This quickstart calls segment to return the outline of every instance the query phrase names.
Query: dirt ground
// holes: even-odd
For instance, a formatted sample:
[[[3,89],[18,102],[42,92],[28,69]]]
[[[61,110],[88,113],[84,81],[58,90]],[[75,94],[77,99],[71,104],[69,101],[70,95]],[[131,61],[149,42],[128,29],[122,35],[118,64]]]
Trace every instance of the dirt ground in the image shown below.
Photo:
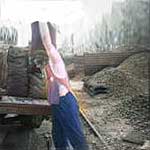
[[[149,110],[149,106],[148,108],[149,101],[148,97],[141,97],[141,98],[129,101],[129,98],[127,102],[126,103],[125,99],[121,100],[115,99],[117,98],[107,96],[107,94],[103,94],[98,96],[99,97],[92,97],[82,90],[78,90],[78,96],[80,100],[80,106],[83,107],[86,112],[86,114],[95,126],[96,128],[103,137],[107,142],[110,147],[114,150],[136,150],[140,149],[141,145],[140,141],[143,140],[150,139],[150,127]],[[135,132],[143,136],[138,136],[137,138],[133,137],[133,139],[138,141],[137,144],[123,142],[123,138],[128,134],[131,132]],[[79,89],[81,89],[81,85],[84,83],[78,81],[74,81],[72,84],[76,89],[79,84]],[[101,149],[101,147],[98,148]]]
[[[93,124],[106,142],[112,150],[139,150],[142,145],[140,141],[150,139],[150,128],[149,109],[148,105],[149,99],[145,97],[133,100],[132,98],[129,105],[129,98],[128,101],[115,99],[114,97],[108,97],[107,94],[103,94],[96,97],[92,97],[87,94],[83,89],[83,81],[76,80],[71,82],[71,84],[79,102],[80,107],[84,109],[88,118]],[[48,150],[48,143],[50,150],[54,150],[54,147],[52,141],[51,135],[51,131],[52,127],[51,120],[44,120],[40,128],[34,129],[13,129],[12,126],[9,132],[5,141],[5,145],[1,146],[0,150],[10,150],[10,148],[14,150]],[[86,123],[82,120],[84,132],[86,137],[89,144],[90,150],[108,150],[101,142],[93,133],[89,128]],[[133,137],[134,141],[138,140],[137,144],[132,144],[127,142],[123,142],[123,138],[128,134],[133,131],[142,134],[139,136]],[[0,138],[1,140],[1,133]],[[0,130],[3,131],[5,130]]]

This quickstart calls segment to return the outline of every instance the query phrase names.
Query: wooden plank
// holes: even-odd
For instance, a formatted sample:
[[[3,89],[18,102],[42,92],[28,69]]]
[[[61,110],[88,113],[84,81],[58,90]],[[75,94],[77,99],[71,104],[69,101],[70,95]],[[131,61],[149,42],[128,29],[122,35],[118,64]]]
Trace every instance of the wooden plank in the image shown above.
[[[140,52],[110,52],[106,53],[107,52],[103,53],[89,54],[84,54],[84,67],[85,75],[91,75],[97,72],[102,70],[104,68],[109,66],[110,67],[115,67],[117,66],[125,60],[125,59],[134,54],[138,53]]]
[[[123,52],[109,52],[95,53],[90,53],[92,54],[86,53],[85,52],[83,56],[74,56],[73,61],[75,65],[75,68],[77,72],[84,69],[85,75],[91,75],[96,72],[101,70],[105,67],[109,67],[107,66],[113,67],[117,66],[121,63],[127,58],[132,55],[135,54],[143,52],[145,52],[145,50],[141,51]],[[149,50],[148,52],[150,52]]]
[[[40,106],[36,105],[35,107],[35,105],[19,104],[10,104],[12,105],[6,104],[0,104],[0,114],[8,114],[10,113],[22,115],[49,115],[50,113],[50,106]]]
[[[4,113],[8,114],[11,113],[25,115],[49,115],[50,113],[50,106],[48,102],[49,101],[39,100],[26,100],[22,101],[24,100],[15,100],[15,97],[12,101],[12,96],[10,100],[8,96],[8,99],[6,99],[7,97],[6,95],[4,99],[3,97],[2,100],[0,102],[0,114],[6,114]]]

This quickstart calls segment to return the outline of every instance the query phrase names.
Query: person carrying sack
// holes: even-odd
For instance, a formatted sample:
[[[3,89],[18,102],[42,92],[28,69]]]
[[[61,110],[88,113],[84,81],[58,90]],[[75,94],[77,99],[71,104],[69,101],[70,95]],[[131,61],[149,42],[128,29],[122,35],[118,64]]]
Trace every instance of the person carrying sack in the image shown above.
[[[48,83],[48,101],[51,106],[52,114],[52,136],[56,150],[67,150],[69,145],[68,146],[69,142],[72,146],[74,150],[89,150],[87,142],[83,132],[82,126],[79,115],[79,107],[76,98],[71,91],[71,87],[69,83],[69,79],[66,71],[64,63],[58,51],[54,45],[52,43],[51,37],[49,31],[47,23],[39,22],[39,28],[41,40],[48,57],[48,63],[44,68],[46,76],[46,79]],[[51,29],[50,32],[52,32]]]

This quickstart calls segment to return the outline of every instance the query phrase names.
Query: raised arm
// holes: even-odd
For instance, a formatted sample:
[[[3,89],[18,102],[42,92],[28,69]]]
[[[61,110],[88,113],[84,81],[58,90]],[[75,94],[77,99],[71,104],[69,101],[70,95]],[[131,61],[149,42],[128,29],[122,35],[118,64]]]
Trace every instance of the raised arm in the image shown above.
[[[50,36],[48,27],[46,23],[43,23],[39,22],[39,26],[42,42],[44,46],[47,53],[49,59],[49,63],[51,67],[51,69],[53,73],[56,76],[54,77],[61,78],[67,78],[67,74],[64,63],[58,51],[53,45],[51,42],[51,38]]]
[[[56,50],[51,41],[51,37],[50,36],[48,27],[46,23],[40,22],[39,21],[39,26],[41,38],[43,44],[45,48],[45,49],[50,61],[52,61],[52,63],[56,63],[61,60],[61,58],[59,54]]]
[[[44,70],[43,70],[45,78],[48,80],[50,79],[50,73],[48,67],[48,66],[47,64],[44,68]]]

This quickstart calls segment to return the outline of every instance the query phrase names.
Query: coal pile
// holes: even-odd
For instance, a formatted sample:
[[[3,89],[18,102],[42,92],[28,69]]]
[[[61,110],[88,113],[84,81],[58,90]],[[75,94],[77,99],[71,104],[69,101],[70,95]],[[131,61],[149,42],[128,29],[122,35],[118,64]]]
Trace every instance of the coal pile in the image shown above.
[[[106,68],[90,77],[86,78],[85,81],[84,85],[86,89],[91,95],[95,95],[94,93],[96,88],[100,87],[104,87],[103,88],[107,94],[107,96],[113,96],[117,98],[128,96],[132,97],[148,95],[148,74],[149,76],[148,69],[148,59],[149,53],[147,52],[143,52],[131,56],[128,58],[122,63],[117,67],[115,68],[110,67]],[[98,94],[98,93],[99,92],[95,93]],[[99,94],[101,93],[100,91]]]
[[[140,52],[129,57],[116,68],[108,67],[97,73],[92,76],[85,78],[84,87],[90,94],[91,90],[94,97],[86,97],[85,100],[87,100],[90,105],[87,110],[87,113],[91,118],[99,131],[104,133],[104,137],[114,149],[123,150],[128,149],[132,150],[138,149],[138,145],[131,145],[122,141],[122,137],[132,130],[138,131],[142,131],[144,135],[147,135],[144,140],[149,139],[150,135],[150,118],[149,114],[150,110],[149,95],[149,86],[148,88],[149,80],[149,75],[148,68],[150,53],[148,52]],[[106,87],[105,91],[108,93],[102,93],[100,92],[95,94],[95,89],[99,87]]]

